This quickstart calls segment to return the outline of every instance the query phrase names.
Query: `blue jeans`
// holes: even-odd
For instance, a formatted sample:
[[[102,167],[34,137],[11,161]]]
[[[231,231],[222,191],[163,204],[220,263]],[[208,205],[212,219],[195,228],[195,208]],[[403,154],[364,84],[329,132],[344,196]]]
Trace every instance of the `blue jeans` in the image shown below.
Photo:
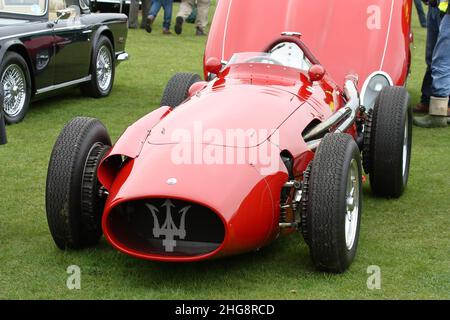
[[[170,28],[172,15],[173,1],[174,0],[153,0],[149,15],[150,16],[156,17],[162,6],[164,11],[164,15],[163,28],[168,29]]]
[[[424,77],[421,92],[422,90],[421,103],[428,105],[432,94],[432,76],[431,67],[433,55],[436,45],[439,33],[439,29],[441,22],[441,16],[440,12],[438,8],[429,6],[428,14],[427,19],[427,30],[426,53],[426,60],[427,68]]]
[[[420,23],[422,27],[425,27],[427,24],[427,18],[426,18],[424,10],[422,5],[422,1],[420,0],[414,0],[415,5],[417,10]]]
[[[442,19],[440,26],[439,34],[432,58],[431,70],[432,74],[433,83],[432,84],[432,95],[438,97],[446,97],[450,96],[450,14],[446,14]]]

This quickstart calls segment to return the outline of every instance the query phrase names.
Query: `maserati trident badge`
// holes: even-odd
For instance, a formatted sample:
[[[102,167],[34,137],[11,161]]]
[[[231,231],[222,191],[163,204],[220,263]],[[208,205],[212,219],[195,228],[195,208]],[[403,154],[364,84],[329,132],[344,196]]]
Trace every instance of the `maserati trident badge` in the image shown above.
[[[156,239],[164,235],[163,245],[166,252],[173,252],[177,244],[175,238],[176,235],[180,240],[186,237],[185,221],[185,217],[187,212],[192,206],[187,206],[178,211],[179,214],[181,214],[180,220],[180,224],[178,228],[173,220],[172,215],[172,209],[176,206],[172,204],[171,200],[167,199],[161,206],[166,208],[166,218],[164,224],[160,228],[158,217],[159,210],[154,206],[146,203],[147,208],[149,209],[153,216],[154,224],[153,231],[153,235]]]
[[[167,180],[167,184],[170,185],[175,185],[177,183],[177,179],[175,178],[170,178]]]

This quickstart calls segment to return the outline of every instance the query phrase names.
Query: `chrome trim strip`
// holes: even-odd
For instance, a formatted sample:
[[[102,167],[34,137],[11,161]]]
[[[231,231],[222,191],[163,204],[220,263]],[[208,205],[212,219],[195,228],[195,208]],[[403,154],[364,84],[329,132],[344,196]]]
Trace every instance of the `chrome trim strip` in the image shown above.
[[[57,23],[53,29],[53,32],[66,31],[79,30],[88,28],[90,26],[84,25],[79,25],[69,26],[58,28],[57,25]]]
[[[88,27],[87,25],[84,25],[80,26],[74,26],[59,28],[50,28],[43,30],[27,32],[19,34],[10,35],[2,37],[0,37],[0,41],[12,38],[19,38],[25,36],[33,35],[37,34],[53,32],[71,30],[78,30],[83,29]]]
[[[46,33],[51,32],[51,29],[49,29],[45,30],[35,31],[18,34],[10,35],[2,37],[0,37],[0,41],[12,38],[16,38],[24,36],[38,34],[42,33]]]
[[[90,81],[92,77],[92,75],[89,75],[80,79],[70,81],[55,85],[53,85],[43,88],[39,89],[36,91],[36,95],[37,95],[51,91],[67,87],[73,85],[79,84],[85,82]]]

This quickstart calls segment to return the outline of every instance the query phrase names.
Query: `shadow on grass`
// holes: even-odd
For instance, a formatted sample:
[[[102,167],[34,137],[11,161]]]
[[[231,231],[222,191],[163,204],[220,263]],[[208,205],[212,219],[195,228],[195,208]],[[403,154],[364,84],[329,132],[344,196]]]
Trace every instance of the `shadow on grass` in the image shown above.
[[[290,274],[296,277],[316,272],[310,260],[309,251],[306,244],[298,245],[302,240],[300,235],[294,235],[281,238],[261,250],[218,259],[187,263],[159,262],[143,260],[118,253],[114,263],[114,269],[123,275],[121,280],[134,287],[152,288],[156,285],[175,290],[181,287],[195,287],[212,288],[213,286],[229,282],[236,286],[243,282],[247,285],[253,281],[263,282],[273,278],[273,273]],[[114,249],[103,239],[95,250],[97,254],[109,256]]]

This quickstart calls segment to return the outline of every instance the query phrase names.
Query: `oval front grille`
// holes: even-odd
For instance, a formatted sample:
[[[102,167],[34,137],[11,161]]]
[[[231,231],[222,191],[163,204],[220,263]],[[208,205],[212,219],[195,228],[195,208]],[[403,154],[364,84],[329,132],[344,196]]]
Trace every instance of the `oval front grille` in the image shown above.
[[[218,215],[210,209],[195,203],[172,199],[162,199],[158,198],[127,202],[114,207],[107,218],[108,231],[113,237],[117,241],[127,248],[142,254],[150,254],[185,257],[203,255],[215,251],[224,241],[225,229],[222,221]]]

